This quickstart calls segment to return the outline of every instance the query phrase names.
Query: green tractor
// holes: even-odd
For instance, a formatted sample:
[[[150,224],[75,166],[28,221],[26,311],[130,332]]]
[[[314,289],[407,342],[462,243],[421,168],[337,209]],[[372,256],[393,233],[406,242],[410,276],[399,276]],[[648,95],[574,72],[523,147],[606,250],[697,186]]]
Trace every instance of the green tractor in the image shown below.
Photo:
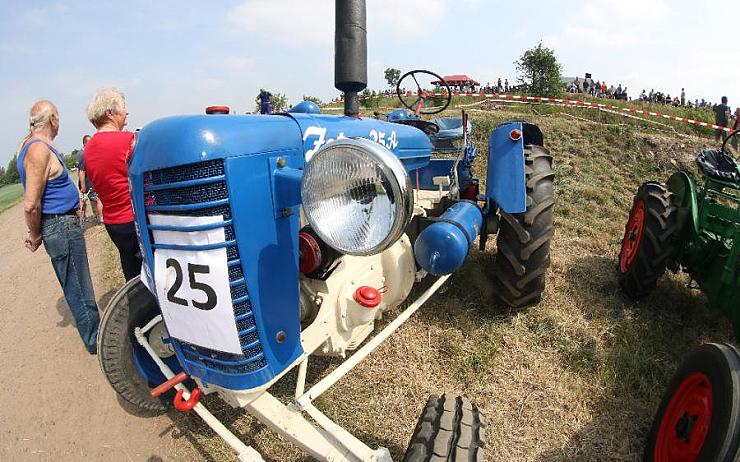
[[[724,150],[734,131],[720,149],[705,149],[695,158],[701,177],[697,180],[688,171],[677,171],[665,183],[647,182],[639,186],[625,229],[618,265],[620,287],[629,296],[636,299],[646,296],[667,269],[687,272],[706,295],[711,306],[724,312],[732,322],[736,338],[740,340],[740,168],[734,158]],[[707,344],[691,353],[672,379],[655,416],[644,453],[644,460],[660,462],[736,461],[740,444],[740,355],[733,345]]]

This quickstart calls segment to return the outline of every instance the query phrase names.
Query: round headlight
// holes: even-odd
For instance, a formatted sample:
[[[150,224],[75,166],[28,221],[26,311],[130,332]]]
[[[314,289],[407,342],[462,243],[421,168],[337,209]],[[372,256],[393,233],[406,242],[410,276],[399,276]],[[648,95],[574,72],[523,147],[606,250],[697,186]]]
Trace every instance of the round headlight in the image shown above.
[[[403,233],[412,215],[413,207],[413,193],[409,177],[400,160],[384,146],[366,139],[359,138],[337,140],[323,147],[307,162],[302,182],[303,211],[309,223],[322,240],[341,253],[352,255],[371,255],[380,252],[395,242]]]

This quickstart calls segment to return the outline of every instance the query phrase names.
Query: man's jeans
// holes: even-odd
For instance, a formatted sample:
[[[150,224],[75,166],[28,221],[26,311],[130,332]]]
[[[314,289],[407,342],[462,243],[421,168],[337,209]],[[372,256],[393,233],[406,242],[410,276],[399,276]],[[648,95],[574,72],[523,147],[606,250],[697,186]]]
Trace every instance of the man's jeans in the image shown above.
[[[44,246],[54,268],[55,272],[73,316],[79,333],[88,351],[92,353],[96,351],[96,339],[100,320],[90,275],[85,243],[81,227],[77,217],[73,215],[42,218],[42,234]]]

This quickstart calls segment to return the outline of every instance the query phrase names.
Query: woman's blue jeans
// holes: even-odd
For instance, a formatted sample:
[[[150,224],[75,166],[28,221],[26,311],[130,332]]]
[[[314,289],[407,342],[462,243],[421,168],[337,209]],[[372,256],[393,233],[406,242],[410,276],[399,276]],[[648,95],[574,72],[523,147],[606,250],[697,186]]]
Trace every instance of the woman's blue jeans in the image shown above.
[[[96,352],[96,341],[100,319],[91,280],[85,242],[81,226],[76,216],[72,215],[42,217],[42,236],[45,249],[50,258],[55,272],[73,316],[79,333],[88,351],[92,353]]]

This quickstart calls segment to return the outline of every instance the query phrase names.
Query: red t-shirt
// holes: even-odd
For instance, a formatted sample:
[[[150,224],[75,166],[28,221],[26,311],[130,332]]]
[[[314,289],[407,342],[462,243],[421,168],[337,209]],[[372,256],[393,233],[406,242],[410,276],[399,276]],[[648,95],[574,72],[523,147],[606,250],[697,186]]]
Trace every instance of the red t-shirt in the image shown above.
[[[106,224],[121,224],[133,221],[133,213],[128,182],[128,173],[127,162],[134,134],[133,132],[98,132],[87,143],[84,150],[84,157],[85,169],[103,205],[103,219]]]

